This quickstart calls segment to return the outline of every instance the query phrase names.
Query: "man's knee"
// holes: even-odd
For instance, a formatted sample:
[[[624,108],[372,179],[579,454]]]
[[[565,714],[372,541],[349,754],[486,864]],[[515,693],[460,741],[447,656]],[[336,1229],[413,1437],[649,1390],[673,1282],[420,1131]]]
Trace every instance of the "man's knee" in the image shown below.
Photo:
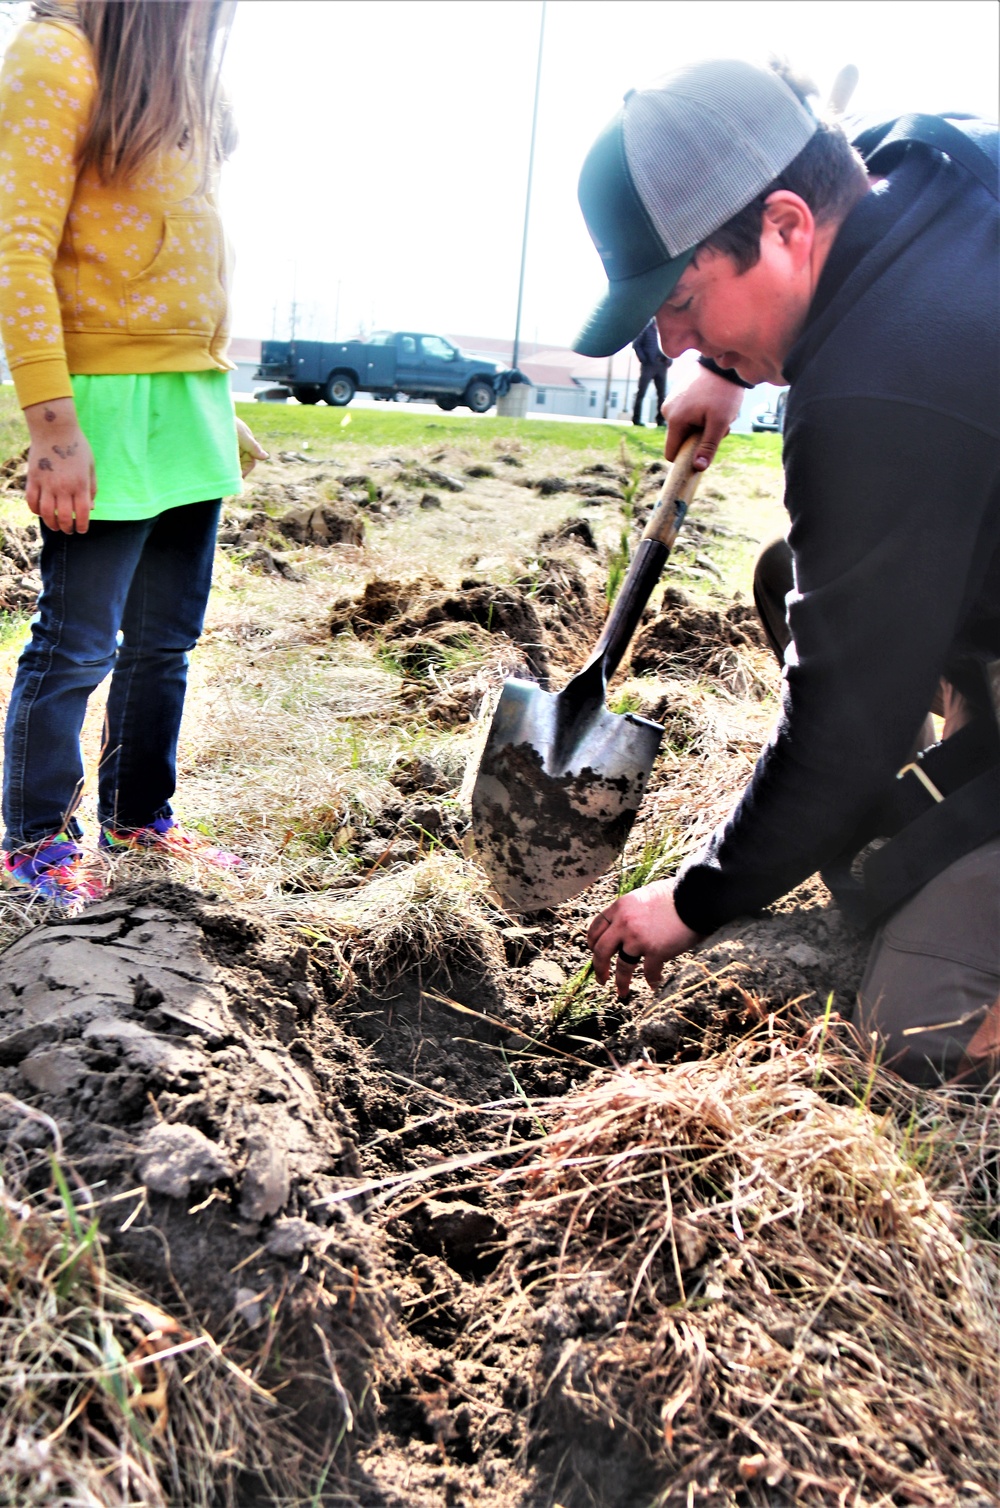
[[[794,584],[792,553],[786,539],[780,538],[773,541],[763,549],[755,565],[753,584],[754,601],[760,618],[772,648],[778,659],[782,661],[791,636],[787,620],[786,598]]]
[[[884,1064],[915,1084],[934,1085],[953,1079],[968,1083],[985,1082],[1000,1066],[1000,838],[994,839],[954,863],[929,882],[880,929],[874,941],[858,997],[858,1019],[862,1033],[877,1035]]]

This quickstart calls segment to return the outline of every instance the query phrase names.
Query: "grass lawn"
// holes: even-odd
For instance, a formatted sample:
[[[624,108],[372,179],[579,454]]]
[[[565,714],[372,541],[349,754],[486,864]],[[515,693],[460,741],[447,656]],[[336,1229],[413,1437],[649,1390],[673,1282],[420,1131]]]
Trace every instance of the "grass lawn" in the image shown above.
[[[572,452],[606,452],[617,458],[623,449],[637,463],[662,457],[664,436],[657,428],[642,429],[610,423],[580,423],[453,414],[428,415],[409,412],[389,403],[380,408],[332,409],[328,407],[240,402],[237,410],[265,445],[317,440],[355,445],[418,447],[428,445],[485,446],[507,438],[547,449],[556,445]],[[764,434],[731,436],[723,444],[721,456],[728,461],[773,466],[780,458],[780,436]]]

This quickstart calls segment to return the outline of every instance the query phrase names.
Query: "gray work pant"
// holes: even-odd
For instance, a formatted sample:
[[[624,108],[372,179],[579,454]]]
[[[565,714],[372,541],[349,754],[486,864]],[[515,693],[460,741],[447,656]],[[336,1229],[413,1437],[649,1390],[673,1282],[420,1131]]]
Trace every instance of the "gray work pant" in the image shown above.
[[[856,1021],[863,1036],[876,1035],[884,1063],[910,1082],[931,1085],[954,1079],[962,1083],[984,1083],[1000,1069],[1000,839],[994,838],[949,866],[894,912],[875,934],[858,996]],[[792,557],[785,539],[768,544],[758,559],[754,579],[754,601],[769,641],[780,662],[790,639],[785,600],[793,586]]]

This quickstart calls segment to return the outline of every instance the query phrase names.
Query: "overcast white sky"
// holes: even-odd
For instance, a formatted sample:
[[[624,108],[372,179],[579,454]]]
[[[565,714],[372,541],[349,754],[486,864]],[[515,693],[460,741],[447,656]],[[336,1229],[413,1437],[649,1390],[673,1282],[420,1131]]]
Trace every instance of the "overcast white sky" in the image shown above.
[[[240,0],[230,41],[226,69],[242,138],[238,152],[226,170],[224,215],[237,252],[234,333],[286,337],[293,287],[299,306],[299,335],[333,337],[340,286],[339,337],[368,325],[509,336],[513,334],[541,0]],[[999,8],[992,0],[566,0],[548,0],[522,338],[568,345],[603,285],[602,271],[576,205],[576,182],[583,156],[627,89],[699,56],[728,55],[763,61],[771,50],[784,53],[825,91],[844,62],[856,62],[862,75],[852,106],[860,111],[963,110],[997,119]]]
[[[292,292],[299,304],[299,335],[333,337],[337,315],[342,339],[362,325],[502,336],[513,335],[541,0],[240,0],[229,44],[226,75],[236,108],[242,143],[224,173],[224,213],[237,256],[233,333],[249,336],[287,335]],[[961,110],[998,119],[999,8],[994,0],[548,0],[522,339],[569,344],[603,285],[602,270],[576,205],[576,180],[585,153],[628,89],[695,58],[730,55],[763,62],[770,51],[784,52],[825,91],[844,62],[855,62],[862,76],[852,107],[860,111]]]

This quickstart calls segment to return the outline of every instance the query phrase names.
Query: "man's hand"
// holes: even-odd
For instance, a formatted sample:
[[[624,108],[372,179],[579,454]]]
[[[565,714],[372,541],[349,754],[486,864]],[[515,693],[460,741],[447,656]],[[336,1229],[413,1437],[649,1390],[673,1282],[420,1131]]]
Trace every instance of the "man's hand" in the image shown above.
[[[25,495],[28,508],[51,529],[69,533],[86,533],[97,489],[93,456],[89,445],[79,426],[73,398],[63,398],[28,406],[24,411],[30,437],[27,481]]]
[[[235,421],[238,441],[241,471],[241,475],[246,478],[253,469],[257,460],[269,460],[269,454],[260,445],[245,422],[237,417]]]
[[[672,881],[659,881],[640,888],[616,900],[593,920],[587,933],[587,942],[593,953],[595,973],[602,984],[607,982],[615,954],[615,987],[620,999],[627,995],[635,970],[641,962],[647,983],[654,988],[660,984],[664,963],[695,946],[702,939],[681,921],[674,906]]]
[[[703,471],[710,465],[720,444],[738,415],[747,390],[730,382],[704,367],[698,366],[696,374],[685,387],[674,392],[662,405],[662,413],[668,422],[665,451],[666,459],[672,462],[688,435],[699,430],[703,431],[693,462],[693,470]]]

